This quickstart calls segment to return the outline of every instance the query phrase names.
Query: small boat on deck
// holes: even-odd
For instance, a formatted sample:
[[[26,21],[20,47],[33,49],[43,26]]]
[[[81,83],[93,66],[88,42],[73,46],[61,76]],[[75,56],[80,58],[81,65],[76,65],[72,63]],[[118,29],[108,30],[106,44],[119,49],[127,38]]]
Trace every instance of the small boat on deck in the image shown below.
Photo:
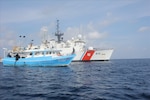
[[[76,55],[74,53],[65,55],[61,55],[60,52],[60,50],[57,50],[48,49],[44,50],[28,50],[16,52],[9,52],[7,56],[8,57],[5,57],[2,61],[3,65],[6,66],[19,66],[17,67],[22,66],[40,66],[44,67],[48,66],[46,67],[53,66],[51,67],[60,66],[67,66],[71,63],[73,59]]]

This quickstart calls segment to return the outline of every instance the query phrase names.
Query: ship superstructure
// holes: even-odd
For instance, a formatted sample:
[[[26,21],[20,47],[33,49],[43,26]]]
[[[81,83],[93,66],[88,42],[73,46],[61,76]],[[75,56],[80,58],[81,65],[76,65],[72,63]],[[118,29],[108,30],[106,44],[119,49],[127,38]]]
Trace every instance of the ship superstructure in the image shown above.
[[[65,34],[61,33],[60,34],[59,27],[59,20],[57,20],[57,30],[55,34],[55,37],[56,35],[58,40],[56,41],[51,41],[50,46],[50,47],[54,47],[55,48],[60,49],[62,54],[71,53],[73,48],[74,50],[74,51],[76,55],[76,57],[72,60],[75,61],[102,61],[109,60],[113,52],[113,49],[101,49],[90,47],[86,47],[86,42],[82,36],[82,35],[79,34],[77,37],[73,37],[71,40],[63,41],[63,37],[61,37]]]

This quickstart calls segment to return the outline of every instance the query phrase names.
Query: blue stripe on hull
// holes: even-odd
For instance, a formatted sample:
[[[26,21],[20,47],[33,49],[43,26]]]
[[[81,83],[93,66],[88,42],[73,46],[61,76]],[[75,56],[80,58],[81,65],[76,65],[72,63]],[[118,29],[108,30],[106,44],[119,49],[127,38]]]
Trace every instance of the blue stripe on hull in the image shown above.
[[[37,57],[25,58],[21,58],[17,61],[16,62],[15,58],[7,58],[3,59],[3,65],[6,66],[44,66],[42,67],[47,66],[66,66],[70,64],[72,60],[75,56],[76,55],[70,55],[66,56],[62,56],[56,57],[53,58],[49,56],[50,57]]]

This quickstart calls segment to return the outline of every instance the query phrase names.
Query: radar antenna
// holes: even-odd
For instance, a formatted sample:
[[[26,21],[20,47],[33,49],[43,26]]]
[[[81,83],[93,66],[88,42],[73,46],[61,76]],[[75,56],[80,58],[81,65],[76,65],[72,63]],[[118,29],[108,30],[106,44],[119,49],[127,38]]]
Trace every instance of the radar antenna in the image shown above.
[[[57,36],[58,42],[59,44],[63,39],[63,37],[60,37],[64,35],[64,33],[60,33],[59,26],[59,20],[57,20],[57,25],[56,29],[55,36]]]

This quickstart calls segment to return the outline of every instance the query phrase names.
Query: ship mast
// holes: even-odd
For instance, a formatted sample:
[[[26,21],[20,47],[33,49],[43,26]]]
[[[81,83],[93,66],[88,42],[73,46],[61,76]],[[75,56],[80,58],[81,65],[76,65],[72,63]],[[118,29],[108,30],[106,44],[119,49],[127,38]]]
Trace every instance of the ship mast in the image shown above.
[[[59,20],[57,20],[57,25],[56,29],[55,36],[57,36],[58,42],[59,44],[63,39],[64,38],[60,37],[64,35],[64,33],[60,33],[59,26]]]

